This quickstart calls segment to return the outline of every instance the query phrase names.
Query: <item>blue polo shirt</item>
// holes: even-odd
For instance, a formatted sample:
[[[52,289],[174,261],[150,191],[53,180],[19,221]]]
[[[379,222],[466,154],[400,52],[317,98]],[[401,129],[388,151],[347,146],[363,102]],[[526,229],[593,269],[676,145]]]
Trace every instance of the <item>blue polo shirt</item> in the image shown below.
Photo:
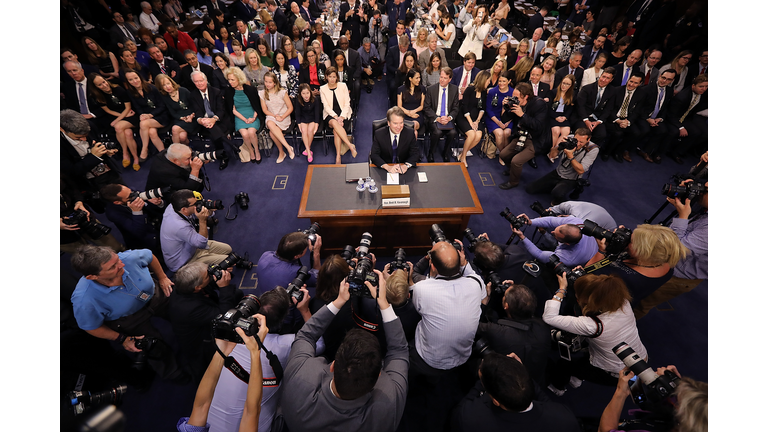
[[[556,254],[563,264],[570,267],[586,264],[598,251],[598,247],[594,238],[589,236],[584,235],[578,243],[571,245],[559,243],[555,251],[542,251],[526,237],[522,243],[524,248],[533,256],[541,262],[548,262],[550,256]],[[567,217],[540,217],[531,220],[533,228],[544,228],[548,231],[553,230],[561,225],[568,224],[583,224],[585,220],[572,216]]]
[[[79,327],[84,330],[93,330],[103,325],[105,321],[112,321],[133,314],[148,304],[154,294],[155,284],[150,274],[148,267],[152,260],[152,252],[147,249],[130,250],[116,254],[124,264],[123,285],[107,287],[97,282],[81,277],[71,297],[75,317]],[[143,294],[146,294],[144,301],[139,297]]]

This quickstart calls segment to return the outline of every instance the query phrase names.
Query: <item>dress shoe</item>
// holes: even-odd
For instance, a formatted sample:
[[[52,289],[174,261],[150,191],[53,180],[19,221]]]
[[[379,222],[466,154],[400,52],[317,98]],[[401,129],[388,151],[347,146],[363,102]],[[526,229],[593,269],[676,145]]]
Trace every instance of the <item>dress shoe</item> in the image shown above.
[[[139,162],[142,163],[146,162],[147,158],[143,157],[140,156],[139,158]]]
[[[256,159],[255,162],[256,164],[260,164],[262,161],[262,159]]]
[[[632,158],[630,156],[628,151],[624,151],[623,154],[623,159],[628,162],[632,162]]]
[[[511,189],[517,186],[518,185],[513,185],[509,182],[505,182],[505,183],[500,184],[497,186],[501,189],[506,190]]]
[[[434,157],[432,153],[429,153],[427,157],[427,161],[430,163],[433,163],[434,161]]]
[[[451,157],[449,153],[443,153],[442,158],[444,163],[445,162],[451,162]]]
[[[659,156],[655,156],[655,159],[654,157],[653,162],[657,164],[661,164],[662,158]]]
[[[609,155],[605,154],[600,154],[600,157],[602,161],[608,161],[609,157]]]
[[[229,159],[227,157],[226,159],[222,159],[219,166],[219,170],[223,170],[227,167],[229,163]]]
[[[251,159],[250,162],[255,164],[257,161],[256,159]]]
[[[620,163],[623,163],[623,159],[620,155],[616,154],[612,155],[612,156],[614,160]]]
[[[508,170],[506,170],[502,172],[503,177],[504,176],[508,176],[510,175],[510,171]]]
[[[648,154],[643,151],[639,149],[637,149],[636,153],[649,163],[653,163],[653,160]]]
[[[532,168],[537,169],[538,167],[537,163],[536,162],[535,158],[533,158],[529,160],[528,163]]]
[[[684,163],[682,159],[678,156],[672,156],[672,159],[678,164],[682,165]]]

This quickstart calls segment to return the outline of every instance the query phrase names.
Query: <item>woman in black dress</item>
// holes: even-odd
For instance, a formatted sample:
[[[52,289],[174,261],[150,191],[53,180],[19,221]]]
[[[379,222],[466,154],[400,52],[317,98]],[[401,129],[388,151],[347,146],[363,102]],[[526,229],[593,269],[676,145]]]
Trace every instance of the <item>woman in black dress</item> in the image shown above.
[[[116,80],[119,76],[118,68],[119,68],[116,56],[111,52],[105,50],[94,40],[89,37],[82,37],[82,43],[88,59],[90,63],[98,67],[101,75],[108,80]]]
[[[133,128],[138,127],[139,122],[138,117],[131,108],[130,96],[125,89],[109,82],[98,74],[93,73],[88,76],[88,91],[107,115],[102,121],[102,125],[114,128],[117,139],[122,149],[123,159],[123,167],[127,167],[131,162],[130,156],[133,156],[133,170],[138,171],[140,167],[137,152],[137,145],[133,137]]]
[[[185,88],[181,87],[169,77],[163,74],[158,74],[155,78],[155,83],[162,96],[162,99],[166,106],[173,124],[172,129],[172,137],[174,143],[178,143],[189,144],[188,135],[196,132],[199,126],[195,119],[195,114],[193,108],[191,93]]]
[[[418,69],[412,68],[406,73],[406,83],[398,88],[397,104],[404,112],[407,119],[413,121],[414,129],[417,139],[418,137],[418,131],[424,127],[424,122],[423,109],[425,97],[425,92],[423,88],[420,84],[421,80],[421,74]]]
[[[466,160],[467,153],[481,141],[485,128],[485,123],[483,120],[487,99],[487,90],[488,84],[491,74],[487,69],[478,73],[473,83],[469,85],[463,94],[460,106],[462,115],[460,115],[456,122],[458,129],[465,134],[465,139],[463,148],[458,160],[468,167]]]
[[[158,134],[158,129],[162,128],[169,124],[169,115],[160,93],[154,85],[148,83],[140,74],[132,70],[128,70],[125,74],[133,109],[139,118],[139,127],[142,146],[139,157],[139,162],[143,162],[149,157],[149,149],[148,142],[150,139],[159,152],[165,148],[163,142]]]
[[[321,98],[313,94],[309,84],[303,83],[299,85],[299,94],[297,100],[295,113],[296,117],[296,122],[300,130],[305,148],[302,154],[307,156],[309,163],[313,162],[313,153],[311,150],[311,144],[322,120],[322,105]]]
[[[340,83],[344,83],[349,91],[353,106],[357,106],[357,101],[353,99],[354,94],[353,90],[355,85],[354,75],[353,72],[347,63],[346,58],[343,51],[339,49],[335,49],[332,54],[331,59],[337,71],[338,79]]]
[[[560,141],[569,135],[571,125],[570,118],[573,112],[575,103],[574,90],[575,76],[569,74],[564,77],[559,85],[555,95],[549,103],[549,124],[551,128],[552,140],[552,148],[549,153],[548,160],[553,164],[558,153],[557,146]]]

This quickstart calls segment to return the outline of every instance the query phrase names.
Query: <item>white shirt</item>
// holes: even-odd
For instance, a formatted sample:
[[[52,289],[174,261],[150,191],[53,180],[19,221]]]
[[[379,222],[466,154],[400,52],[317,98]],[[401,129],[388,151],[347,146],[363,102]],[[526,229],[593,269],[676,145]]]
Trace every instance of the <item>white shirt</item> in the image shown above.
[[[466,86],[468,86],[472,83],[471,76],[471,70],[468,71],[465,67],[462,67],[462,76],[459,82],[460,89],[461,88],[467,89],[466,88]],[[466,77],[467,82],[465,87],[462,87],[464,81]]]
[[[142,26],[150,30],[154,33],[158,32],[159,27],[159,23],[157,19],[151,14],[147,14],[144,12],[142,12],[139,17],[140,22]]]
[[[531,85],[533,89],[533,94],[536,96],[538,96],[538,91],[539,83],[533,84],[535,83],[531,83]]]
[[[444,87],[438,85],[438,104],[435,110],[436,116],[435,122],[441,116],[442,106],[443,90],[445,90],[445,95],[448,99],[448,86]],[[450,115],[450,107],[446,99],[446,111],[445,115],[453,119]]]
[[[78,96],[78,103],[82,102],[81,101],[80,98],[79,87],[82,83],[83,93],[86,97],[85,105],[88,110],[88,114],[89,114],[95,117],[95,115],[89,110],[87,98],[88,92],[87,87],[88,89],[88,82],[87,77],[82,80],[83,81],[77,82],[76,83],[76,92]]]

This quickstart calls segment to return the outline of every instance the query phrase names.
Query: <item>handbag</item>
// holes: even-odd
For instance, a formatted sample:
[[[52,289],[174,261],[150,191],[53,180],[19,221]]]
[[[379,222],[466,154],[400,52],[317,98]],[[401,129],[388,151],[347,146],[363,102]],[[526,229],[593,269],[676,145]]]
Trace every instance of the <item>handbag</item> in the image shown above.
[[[494,159],[496,156],[497,148],[493,139],[490,133],[486,133],[481,144],[481,152],[489,159]]]
[[[264,150],[271,150],[274,144],[267,130],[265,129],[258,132],[258,141],[259,149]]]
[[[250,154],[249,147],[244,144],[242,144],[239,148],[239,155],[241,162],[245,163],[250,162]]]

